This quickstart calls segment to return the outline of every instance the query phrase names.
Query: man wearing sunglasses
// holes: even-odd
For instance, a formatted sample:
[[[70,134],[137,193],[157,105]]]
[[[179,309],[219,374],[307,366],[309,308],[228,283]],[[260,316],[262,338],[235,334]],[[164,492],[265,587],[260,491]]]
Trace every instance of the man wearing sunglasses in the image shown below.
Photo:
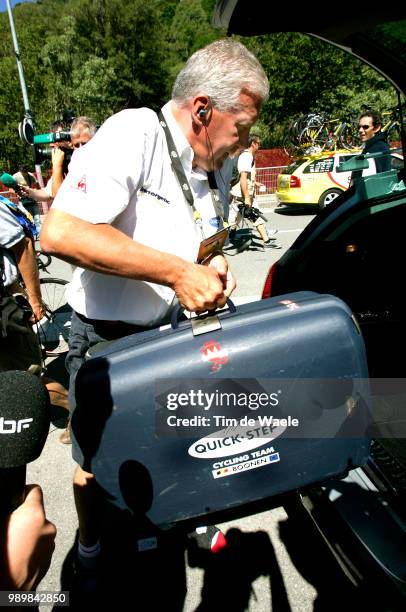
[[[384,134],[381,129],[383,124],[380,117],[377,112],[370,110],[363,114],[359,117],[358,126],[360,138],[363,144],[363,153],[382,153],[382,156],[379,156],[369,161],[370,167],[363,175],[368,174],[373,174],[390,170],[391,165],[389,153],[390,149]]]

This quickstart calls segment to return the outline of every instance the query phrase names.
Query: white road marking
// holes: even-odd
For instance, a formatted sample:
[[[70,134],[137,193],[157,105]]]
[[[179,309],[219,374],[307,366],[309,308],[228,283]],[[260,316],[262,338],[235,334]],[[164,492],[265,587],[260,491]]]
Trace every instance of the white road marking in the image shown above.
[[[296,229],[292,229],[282,230],[278,230],[278,234],[287,233],[295,233],[302,232],[303,230],[303,228],[300,228]],[[277,235],[276,233],[275,237]]]

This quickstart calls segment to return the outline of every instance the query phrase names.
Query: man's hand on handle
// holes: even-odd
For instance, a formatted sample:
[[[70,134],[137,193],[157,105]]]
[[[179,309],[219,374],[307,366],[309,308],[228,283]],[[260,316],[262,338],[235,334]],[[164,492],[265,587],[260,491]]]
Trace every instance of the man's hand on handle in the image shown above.
[[[184,267],[183,272],[173,287],[181,305],[189,311],[198,313],[223,307],[236,286],[235,280],[231,272],[228,268],[227,260],[221,255],[217,255],[211,259],[208,265],[204,265],[188,263]]]

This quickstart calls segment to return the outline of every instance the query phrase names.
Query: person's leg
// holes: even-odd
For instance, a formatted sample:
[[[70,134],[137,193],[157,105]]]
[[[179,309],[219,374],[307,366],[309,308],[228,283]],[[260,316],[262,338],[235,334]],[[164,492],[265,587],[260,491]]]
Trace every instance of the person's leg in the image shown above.
[[[31,327],[27,326],[26,333],[13,332],[8,334],[5,338],[1,338],[0,349],[0,371],[13,370],[26,370],[36,375],[40,375],[42,371],[42,358],[41,351],[36,334],[32,331]]]
[[[103,508],[103,496],[94,475],[84,468],[86,460],[75,438],[75,429],[72,428],[72,451],[73,457],[78,464],[75,470],[73,480],[74,499],[78,518],[79,537],[78,548],[78,558],[81,565],[88,570],[96,569],[100,550],[100,539],[101,523],[100,519]],[[134,332],[136,327],[123,324],[117,326],[88,320],[74,312],[72,314],[69,342],[69,350],[66,360],[66,366],[70,374],[69,383],[69,404],[71,416],[76,407],[76,397],[75,390],[77,373],[87,357],[89,349],[102,342],[117,339]]]
[[[241,221],[241,215],[239,209],[238,209],[236,200],[233,198],[230,204],[229,211],[228,223],[231,229],[230,228],[229,236],[232,243],[235,239],[236,233],[236,228]]]
[[[100,529],[99,518],[102,500],[94,476],[77,465],[74,472],[73,481],[74,500],[77,513],[79,533],[78,554],[80,564],[87,568],[95,567],[100,549],[99,541]],[[95,333],[92,325],[84,322],[73,311],[71,322],[71,328],[69,342],[69,350],[66,360],[66,366],[69,373],[69,409],[71,417],[76,405],[75,396],[75,385],[77,373],[85,360],[87,351],[93,346],[104,339]],[[74,443],[73,452],[77,451]]]
[[[48,391],[51,405],[60,407],[66,410],[67,416],[69,412],[68,390],[60,383],[46,376],[42,376],[41,380],[46,387]]]
[[[268,231],[262,219],[260,218],[255,221],[255,226],[258,232],[263,243],[264,247],[269,247],[277,249],[282,248],[274,241],[276,240],[275,235],[278,230],[272,230]]]
[[[44,364],[41,349],[38,338],[31,327],[27,325],[26,334],[15,332],[2,339],[0,353],[0,371],[11,370],[25,370],[30,372],[35,375],[39,376],[41,381],[47,389],[51,405],[61,407],[68,411],[68,392],[62,384],[48,377],[44,373]]]
[[[74,473],[73,482],[73,486],[75,505],[78,517],[79,529],[79,542],[85,547],[91,548],[97,545],[99,541],[100,529],[100,521],[99,521],[101,497],[98,485],[93,474],[87,472],[77,465]]]
[[[231,201],[230,205],[229,224],[231,227],[229,234],[229,238],[231,243],[230,248],[236,249],[236,253],[239,253],[247,249],[252,243],[251,232],[238,236],[236,233],[236,229],[241,223],[243,218],[241,213],[238,207],[238,202],[235,198]]]
[[[266,243],[270,240],[269,239],[265,224],[263,222],[260,224],[256,225],[256,228],[260,236],[261,240],[265,243]]]

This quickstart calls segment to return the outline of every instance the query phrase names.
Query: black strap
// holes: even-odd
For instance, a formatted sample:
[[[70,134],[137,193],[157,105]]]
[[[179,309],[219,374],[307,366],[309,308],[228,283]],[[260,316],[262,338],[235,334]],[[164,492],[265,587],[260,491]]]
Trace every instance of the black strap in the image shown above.
[[[211,171],[207,173],[210,191],[213,199],[213,195],[217,201],[220,199],[219,194],[219,190],[216,179],[214,171]]]
[[[173,169],[178,179],[179,183],[182,188],[185,198],[194,211],[196,211],[193,195],[189,184],[183,169],[178,152],[175,145],[170,131],[161,111],[159,111],[158,116],[161,125],[164,130]]]
[[[5,275],[4,256],[4,252],[2,247],[0,250],[0,299],[5,293],[5,279],[6,281]]]
[[[161,125],[164,130],[167,142],[168,149],[173,169],[182,188],[185,198],[193,210],[195,222],[201,219],[200,213],[196,209],[194,202],[193,194],[181,163],[180,158],[168,126],[162,113],[163,112],[159,110],[158,117]],[[214,207],[216,210],[215,203],[220,200],[218,190],[218,188],[214,172],[207,172],[210,192]]]

